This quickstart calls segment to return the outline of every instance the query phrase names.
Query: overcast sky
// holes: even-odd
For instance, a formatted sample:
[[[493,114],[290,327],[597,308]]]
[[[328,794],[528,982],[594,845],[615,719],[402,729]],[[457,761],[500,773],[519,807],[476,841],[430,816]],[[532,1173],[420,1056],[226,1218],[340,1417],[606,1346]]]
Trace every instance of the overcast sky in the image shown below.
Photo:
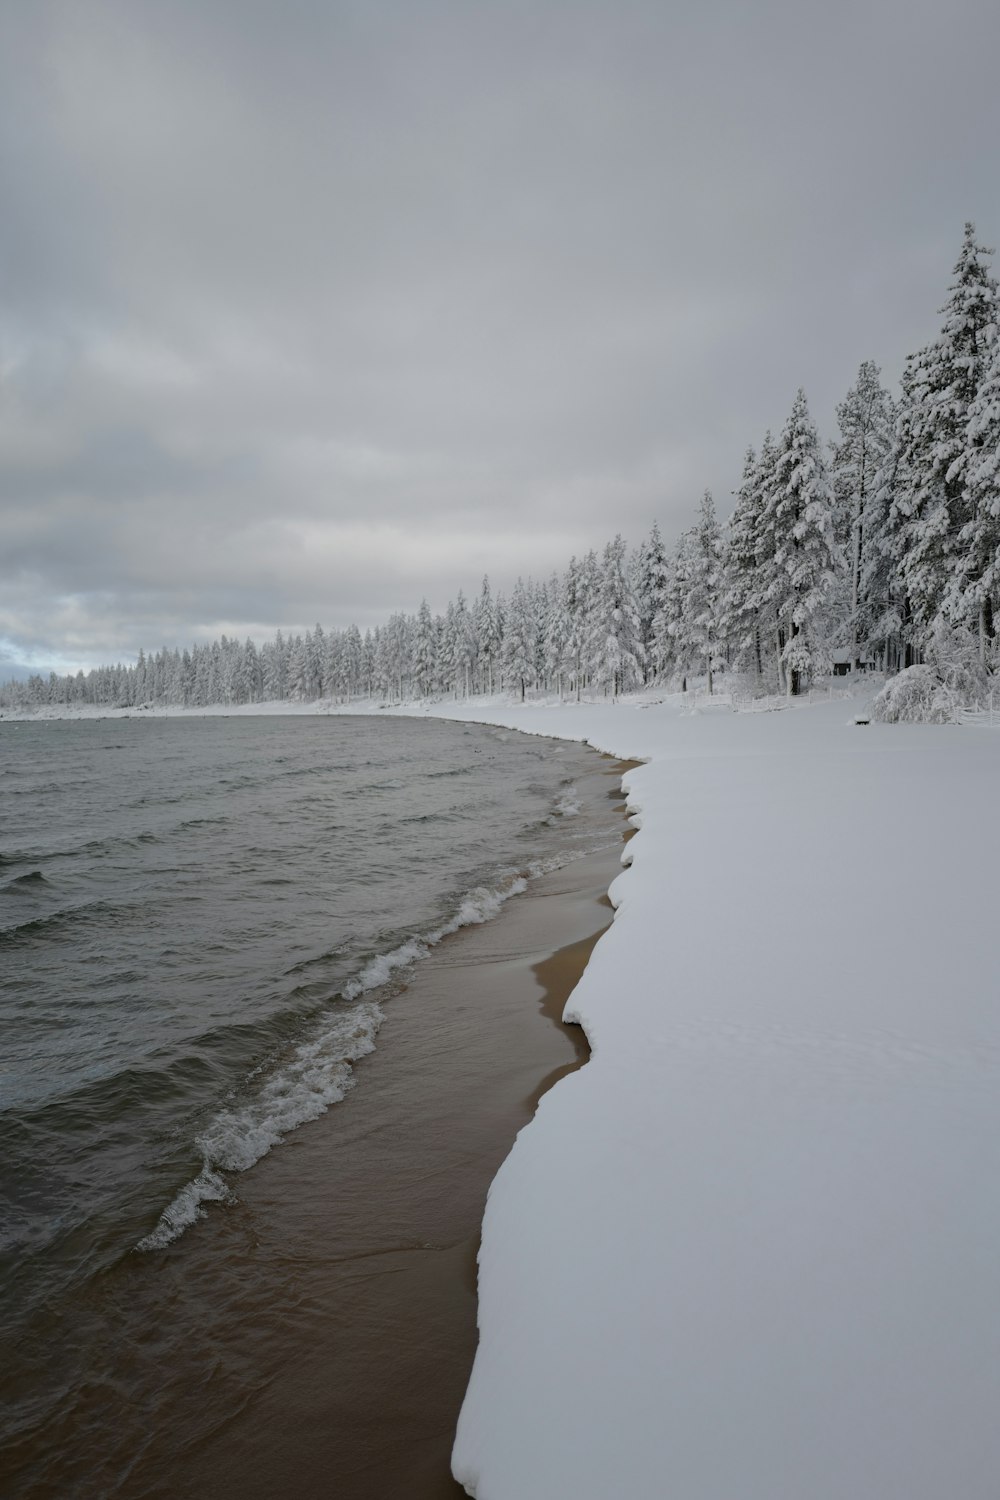
[[[995,0],[706,0],[658,4],[613,0],[355,0],[0,0],[0,678],[23,664],[60,671],[219,634],[267,636],[280,627],[367,625],[477,587],[484,570],[505,589],[519,572],[541,575],[620,530],[637,543],[656,517],[670,540],[688,525],[706,485],[727,515],[746,446],[783,422],[800,383],[825,436],[861,360],[874,357],[895,386],[906,352],[932,337],[967,217],[989,244],[1000,237],[1000,9]]]

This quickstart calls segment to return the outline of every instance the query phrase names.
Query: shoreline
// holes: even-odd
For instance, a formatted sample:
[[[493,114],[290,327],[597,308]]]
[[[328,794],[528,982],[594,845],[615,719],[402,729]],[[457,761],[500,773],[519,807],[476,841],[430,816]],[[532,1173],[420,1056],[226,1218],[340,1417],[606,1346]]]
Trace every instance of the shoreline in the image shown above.
[[[477,1343],[476,1259],[486,1197],[497,1171],[549,1088],[588,1061],[590,1050],[581,1026],[563,1022],[561,1013],[614,913],[605,891],[620,867],[626,828],[606,847],[536,878],[491,921],[453,933],[428,953],[386,1007],[377,1050],[359,1062],[359,1087],[282,1150],[263,1159],[241,1185],[241,1202],[221,1233],[251,1234],[264,1257],[274,1253],[292,1265],[293,1297],[313,1310],[308,1334],[295,1315],[286,1344],[296,1357],[257,1372],[246,1406],[227,1423],[224,1442],[198,1442],[169,1474],[173,1489],[197,1485],[220,1500],[265,1500],[286,1488],[306,1500],[376,1500],[395,1494],[411,1500],[458,1500],[465,1492],[451,1476],[451,1451]],[[618,762],[596,754],[594,776],[615,782],[610,797],[625,810]]]
[[[378,1047],[357,1062],[358,1083],[336,1107],[296,1131],[241,1178],[238,1202],[210,1215],[153,1257],[131,1256],[93,1293],[87,1335],[114,1353],[106,1375],[51,1438],[61,1456],[39,1489],[24,1471],[23,1499],[102,1492],[128,1500],[201,1492],[223,1500],[264,1500],[288,1492],[304,1500],[379,1500],[398,1493],[410,1500],[456,1500],[463,1492],[450,1473],[455,1430],[477,1344],[476,1256],[489,1186],[545,1093],[590,1056],[582,1029],[562,1021],[560,1013],[614,914],[606,890],[620,869],[626,829],[620,767],[610,758],[588,750],[575,826],[588,853],[535,877],[493,917],[444,936],[385,999]],[[122,1389],[132,1397],[123,1410],[113,1394]]]

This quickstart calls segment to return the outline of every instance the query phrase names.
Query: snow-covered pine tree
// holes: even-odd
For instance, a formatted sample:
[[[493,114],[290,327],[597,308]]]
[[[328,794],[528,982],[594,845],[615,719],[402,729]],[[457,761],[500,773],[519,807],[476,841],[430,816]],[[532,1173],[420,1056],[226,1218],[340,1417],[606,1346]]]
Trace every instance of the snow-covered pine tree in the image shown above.
[[[456,699],[459,695],[459,685],[458,646],[456,626],[455,605],[453,601],[449,601],[446,607],[445,615],[441,617],[438,635],[438,666],[441,691],[452,694]]]
[[[454,616],[454,635],[457,682],[464,697],[468,697],[473,690],[475,674],[478,657],[478,640],[473,613],[468,608],[464,593],[460,588],[456,601]]]
[[[994,614],[997,602],[998,552],[1000,537],[997,514],[998,426],[997,409],[1000,398],[1000,298],[996,282],[982,262],[994,252],[974,243],[974,227],[967,224],[963,258],[968,264],[961,298],[945,327],[960,355],[958,370],[962,383],[952,396],[957,416],[964,414],[964,431],[946,478],[950,482],[962,481],[964,512],[946,593],[945,611],[953,622],[976,636],[979,661],[984,670],[989,667],[995,634]]]
[[[562,669],[578,702],[581,698],[585,637],[584,608],[581,593],[581,568],[573,555],[563,577],[561,588],[563,613],[566,633],[563,650]]]
[[[301,701],[305,695],[306,669],[306,660],[304,643],[301,636],[295,636],[289,643],[286,686],[287,697],[294,701]]]
[[[385,658],[388,675],[388,689],[399,701],[403,700],[412,675],[412,627],[407,615],[397,611],[390,618],[385,630]]]
[[[832,446],[831,479],[834,501],[833,520],[835,540],[847,566],[850,589],[848,627],[848,640],[854,669],[858,667],[862,650],[863,620],[872,614],[862,591],[865,580],[864,558],[868,534],[881,518],[877,501],[883,493],[895,443],[895,413],[890,393],[882,386],[879,367],[872,361],[865,361],[860,367],[856,381],[836,411],[841,436]]]
[[[414,656],[413,667],[415,683],[418,693],[425,698],[433,691],[437,676],[437,638],[433,620],[426,597],[420,603],[414,635]]]
[[[501,590],[494,596],[494,634],[495,648],[492,677],[494,691],[504,691],[507,685],[505,679],[505,648],[508,614],[508,601]]]
[[[527,684],[534,678],[536,645],[534,612],[529,589],[519,576],[515,585],[507,611],[503,646],[505,680],[509,688],[519,689],[522,702],[525,698]]]
[[[683,671],[678,653],[678,641],[675,627],[680,615],[680,585],[678,579],[678,557],[684,542],[683,537],[673,552],[667,554],[659,595],[658,607],[652,625],[652,658],[651,671],[655,681],[666,681],[677,672]]]
[[[390,650],[387,627],[377,626],[373,632],[373,681],[374,695],[383,699],[389,696],[392,677],[390,659]]]
[[[258,653],[253,641],[248,637],[243,646],[234,681],[234,696],[237,703],[247,704],[259,701],[262,685],[262,676]]]
[[[488,575],[484,575],[480,592],[473,609],[476,636],[478,645],[479,679],[480,691],[492,694],[494,690],[494,670],[498,655],[499,644],[495,606],[492,597]]]
[[[764,539],[774,567],[772,602],[786,634],[781,656],[786,690],[790,695],[798,694],[805,679],[819,668],[828,656],[828,641],[824,629],[823,610],[836,582],[837,560],[832,521],[832,494],[825,470],[818,436],[810,417],[805,392],[800,387],[778,445],[774,462],[774,478],[764,518]]]
[[[894,406],[894,434],[892,444],[866,504],[866,521],[862,544],[861,580],[859,590],[859,632],[865,651],[887,672],[896,672],[903,664],[903,623],[906,610],[905,590],[897,559],[892,516],[900,466],[900,450],[898,408]]]
[[[658,523],[654,520],[648,538],[640,545],[636,558],[633,589],[639,615],[639,636],[643,649],[643,680],[648,680],[654,669],[654,622],[660,610],[668,572],[667,554]]]
[[[313,632],[306,634],[305,641],[307,665],[307,697],[312,701],[322,696],[326,690],[323,671],[326,653],[326,645],[325,636],[321,625],[317,623]]]
[[[365,633],[362,643],[360,687],[370,701],[374,693],[376,654],[377,644],[374,633],[369,627]]]
[[[324,696],[332,698],[336,701],[349,701],[351,694],[351,666],[348,646],[349,632],[333,630],[326,633],[322,665]]]
[[[545,611],[542,636],[543,676],[548,688],[556,687],[561,700],[564,694],[565,659],[569,632],[569,623],[566,612],[562,585],[557,575],[553,573],[545,589]]]
[[[713,674],[718,665],[722,627],[722,598],[724,563],[723,539],[711,494],[707,489],[703,495],[698,522],[689,534],[690,545],[686,552],[686,585],[683,606],[684,634],[695,659],[705,667],[709,694],[713,693]]]
[[[955,613],[968,622],[975,618],[980,664],[992,670],[996,636],[995,621],[1000,595],[1000,335],[993,339],[992,355],[969,411],[967,430],[968,445],[965,478],[968,504],[971,514],[963,534],[963,566],[953,579]]]
[[[745,454],[742,478],[734,509],[727,526],[726,566],[724,571],[722,599],[723,630],[729,644],[734,663],[740,669],[753,671],[758,682],[763,674],[760,632],[760,594],[757,564],[761,519],[760,488],[757,483],[757,460],[752,446]]]
[[[626,576],[626,546],[620,534],[605,546],[598,583],[596,606],[592,614],[591,653],[595,665],[594,678],[617,698],[618,694],[641,683],[643,651],[639,613]]]
[[[916,648],[925,647],[940,624],[951,614],[964,624],[966,582],[972,585],[977,608],[986,606],[963,565],[963,551],[969,538],[965,528],[976,521],[965,479],[971,452],[968,429],[970,411],[989,364],[997,321],[998,289],[986,263],[991,252],[976,243],[974,225],[968,222],[948,301],[941,310],[945,321],[937,341],[907,362],[900,419],[900,466],[893,516],[896,528],[899,565],[914,619]],[[992,623],[982,620],[983,632]]]
[[[601,642],[599,617],[601,596],[601,565],[593,548],[583,558],[577,578],[577,596],[581,635],[580,687],[586,688],[596,681],[599,668],[599,650]]]
[[[361,636],[357,625],[351,624],[343,634],[341,640],[341,669],[343,690],[348,700],[352,697],[360,693],[362,687],[364,650]]]

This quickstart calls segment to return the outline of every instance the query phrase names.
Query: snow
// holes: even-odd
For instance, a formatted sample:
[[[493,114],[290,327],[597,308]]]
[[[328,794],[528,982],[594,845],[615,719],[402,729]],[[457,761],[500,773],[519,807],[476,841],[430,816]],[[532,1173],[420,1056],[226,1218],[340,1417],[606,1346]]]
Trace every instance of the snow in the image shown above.
[[[754,714],[652,694],[636,703],[517,707],[481,700],[408,709],[572,739],[645,763],[623,779],[638,832],[610,894],[617,909],[566,1009],[586,1027],[593,1058],[546,1094],[490,1188],[480,1259],[480,1345],[455,1440],[454,1473],[477,1500],[605,1500],[618,1494],[689,1500],[995,1499],[1000,1462],[1000,1021],[996,977],[996,860],[1000,842],[1000,737],[949,725],[857,723],[868,705],[843,698]]]
[[[453,1471],[478,1500],[605,1500],[616,1493],[700,1500],[994,1497],[1000,1464],[1000,1195],[1000,1026],[995,975],[996,850],[1000,847],[1000,739],[947,726],[854,724],[860,705],[837,700],[781,714],[679,713],[675,703],[528,709],[449,705],[446,713],[579,740],[646,764],[624,777],[639,834],[626,848],[631,867],[611,887],[617,919],[598,945],[567,1010],[586,1026],[592,1061],[549,1091],[491,1186],[480,1255],[480,1346],[458,1428]]]

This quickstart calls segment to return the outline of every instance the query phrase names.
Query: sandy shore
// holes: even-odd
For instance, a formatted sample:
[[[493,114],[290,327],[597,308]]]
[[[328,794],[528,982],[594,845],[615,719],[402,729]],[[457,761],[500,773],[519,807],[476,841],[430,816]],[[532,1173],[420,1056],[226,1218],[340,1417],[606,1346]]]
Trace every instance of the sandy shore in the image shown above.
[[[405,989],[387,1001],[377,1050],[358,1065],[358,1085],[338,1107],[297,1133],[240,1181],[240,1202],[179,1242],[158,1264],[155,1314],[129,1335],[129,1279],[120,1288],[121,1338],[131,1340],[144,1370],[156,1370],[155,1420],[127,1439],[142,1411],[123,1412],[122,1437],[134,1455],[126,1480],[116,1459],[111,1493],[124,1498],[205,1494],[216,1500],[268,1500],[288,1494],[299,1500],[443,1500],[464,1493],[450,1477],[450,1451],[476,1345],[476,1252],[488,1186],[542,1093],[587,1056],[585,1036],[560,1022],[563,1008],[612,912],[605,892],[620,868],[624,821],[620,763],[598,756],[580,787],[580,827],[605,847],[533,882],[491,922],[455,933],[418,965]],[[173,1322],[205,1330],[180,1360],[166,1333]],[[139,1407],[144,1373],[122,1371]],[[90,1470],[95,1494],[103,1477]]]

